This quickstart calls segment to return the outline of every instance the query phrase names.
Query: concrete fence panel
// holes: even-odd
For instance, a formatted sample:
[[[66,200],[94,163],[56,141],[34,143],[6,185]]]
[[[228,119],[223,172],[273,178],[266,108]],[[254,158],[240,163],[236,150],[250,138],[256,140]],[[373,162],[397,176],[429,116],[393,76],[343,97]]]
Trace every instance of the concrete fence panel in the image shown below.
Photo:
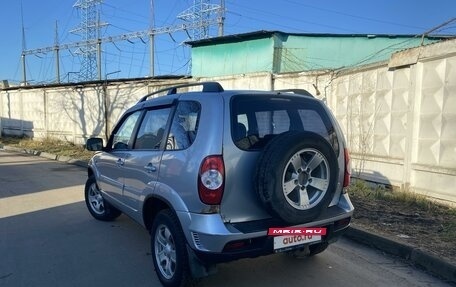
[[[225,89],[256,89],[260,90],[305,89],[326,103],[333,112],[345,134],[353,159],[354,175],[369,180],[413,190],[431,197],[456,202],[456,105],[456,40],[417,48],[419,57],[413,61],[404,60],[410,65],[396,67],[394,63],[403,63],[400,57],[407,57],[407,52],[402,55],[394,54],[389,64],[384,62],[358,68],[340,70],[281,74],[260,73],[211,78],[155,80],[151,79],[124,81],[108,81],[85,84],[44,87],[19,87],[0,90],[0,127],[2,135],[14,135],[38,138],[55,137],[81,144],[89,137],[96,136],[106,138],[121,115],[144,95],[168,86],[192,82],[211,80],[219,81]]]

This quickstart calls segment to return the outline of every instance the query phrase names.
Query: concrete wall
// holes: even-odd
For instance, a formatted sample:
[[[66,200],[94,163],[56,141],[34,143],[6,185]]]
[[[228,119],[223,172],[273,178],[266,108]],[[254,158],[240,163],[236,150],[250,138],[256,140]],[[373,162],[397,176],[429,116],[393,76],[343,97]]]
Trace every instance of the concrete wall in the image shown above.
[[[173,84],[179,84],[188,82],[188,80],[161,81],[153,80],[141,80],[139,81],[109,82],[98,82],[82,85],[69,85],[50,87],[30,87],[5,90],[0,91],[0,127],[2,135],[26,136],[33,138],[55,137],[78,144],[83,144],[88,137],[95,136],[107,137],[105,133],[109,133],[123,112],[138,101],[141,97],[149,93]]]
[[[390,62],[381,63],[360,69],[345,70],[338,73],[330,72],[323,74],[284,74],[275,76],[273,82],[276,89],[291,87],[307,89],[314,94],[321,93],[318,97],[326,101],[338,120],[345,134],[353,159],[354,175],[365,179],[410,189],[435,198],[456,202],[456,157],[456,39],[397,53]]]
[[[292,88],[303,88],[325,101],[334,113],[346,135],[346,139],[351,151],[356,176],[382,183],[409,188],[423,194],[443,200],[456,202],[456,105],[456,39],[394,54],[390,61],[375,64],[358,69],[307,73],[274,74],[266,73],[243,74],[221,77],[196,79],[200,81],[209,80],[219,81],[225,89],[255,89],[264,90]],[[77,143],[82,143],[89,137],[95,135],[105,136],[123,112],[143,95],[167,86],[196,80],[194,79],[166,81],[147,80],[119,82],[103,82],[80,86],[69,86],[9,89],[0,91],[0,128],[3,134],[27,135],[37,138],[48,136],[58,137]]]

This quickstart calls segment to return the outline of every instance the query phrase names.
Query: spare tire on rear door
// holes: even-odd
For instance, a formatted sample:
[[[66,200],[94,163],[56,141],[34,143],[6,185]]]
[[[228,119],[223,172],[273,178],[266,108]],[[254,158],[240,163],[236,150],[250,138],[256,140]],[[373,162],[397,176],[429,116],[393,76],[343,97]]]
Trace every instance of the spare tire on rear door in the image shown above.
[[[273,216],[277,216],[288,223],[293,224],[298,224],[311,221],[320,215],[323,209],[327,208],[335,192],[337,185],[339,170],[337,158],[333,149],[327,140],[315,133],[290,131],[281,134],[272,139],[265,147],[257,163],[255,179],[255,188],[267,209]]]

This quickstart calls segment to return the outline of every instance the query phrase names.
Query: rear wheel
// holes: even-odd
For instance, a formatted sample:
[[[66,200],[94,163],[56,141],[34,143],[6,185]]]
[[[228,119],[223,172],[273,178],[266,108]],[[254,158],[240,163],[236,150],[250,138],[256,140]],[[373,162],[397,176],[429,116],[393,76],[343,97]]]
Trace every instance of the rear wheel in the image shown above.
[[[191,279],[189,268],[185,237],[181,229],[178,219],[172,211],[168,210],[163,210],[157,214],[151,229],[151,246],[153,263],[159,279],[163,285],[168,287],[183,286]]]
[[[104,199],[100,190],[99,189],[94,176],[90,176],[86,182],[85,189],[85,199],[86,205],[89,211],[93,217],[99,220],[106,221],[111,221],[115,219],[121,215],[120,211],[104,200]]]

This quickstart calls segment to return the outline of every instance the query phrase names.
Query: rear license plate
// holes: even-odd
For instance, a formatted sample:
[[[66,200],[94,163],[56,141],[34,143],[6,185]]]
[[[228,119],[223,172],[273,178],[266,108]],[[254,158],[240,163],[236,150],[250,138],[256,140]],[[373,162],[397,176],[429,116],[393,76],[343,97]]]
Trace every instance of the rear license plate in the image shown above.
[[[304,245],[321,241],[321,235],[289,235],[285,236],[275,236],[274,239],[274,250],[275,252],[279,252],[288,250],[293,249],[301,245]]]

